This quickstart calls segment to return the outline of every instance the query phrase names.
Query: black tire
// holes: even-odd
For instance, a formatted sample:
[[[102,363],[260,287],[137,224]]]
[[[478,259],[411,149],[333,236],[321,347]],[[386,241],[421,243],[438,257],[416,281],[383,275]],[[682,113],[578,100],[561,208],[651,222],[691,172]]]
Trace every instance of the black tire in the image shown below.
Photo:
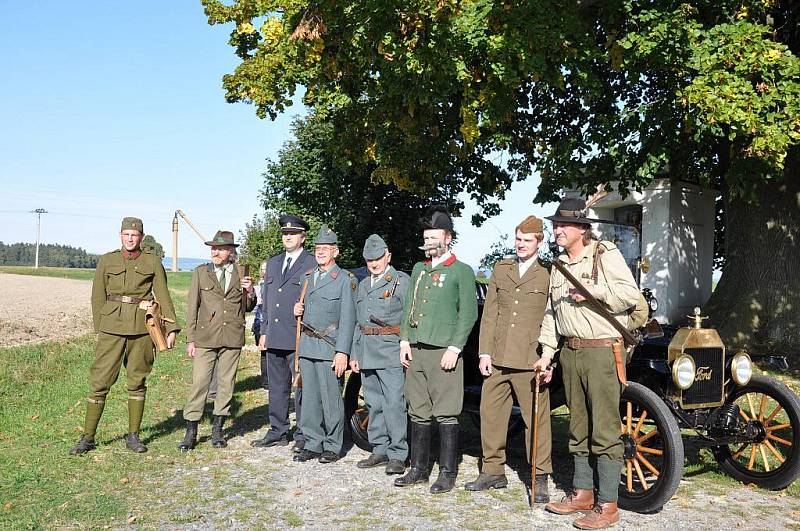
[[[625,456],[619,490],[619,508],[640,513],[648,513],[658,511],[671,499],[678,487],[683,475],[684,459],[684,449],[680,431],[674,416],[661,398],[648,388],[631,381],[622,393],[620,404],[620,412],[623,433],[621,437],[625,445]]]
[[[726,445],[712,448],[714,455],[722,468],[731,476],[744,483],[752,483],[763,488],[777,490],[789,486],[800,474],[800,399],[784,384],[764,376],[754,375],[749,383],[743,387],[736,387],[727,399],[727,403],[736,402],[744,414],[756,424],[760,435],[753,443]],[[776,453],[782,456],[783,463],[776,457]]]
[[[512,411],[509,421],[507,431],[507,440],[515,436],[524,430],[525,424],[521,414],[517,412],[516,413]],[[469,410],[467,413],[471,421],[480,434],[481,427],[480,414]]]
[[[369,441],[367,432],[368,416],[368,412],[363,399],[363,395],[361,389],[361,378],[360,374],[350,372],[345,385],[344,397],[345,417],[347,427],[348,425],[353,442],[361,449],[368,452],[372,452],[372,446]]]

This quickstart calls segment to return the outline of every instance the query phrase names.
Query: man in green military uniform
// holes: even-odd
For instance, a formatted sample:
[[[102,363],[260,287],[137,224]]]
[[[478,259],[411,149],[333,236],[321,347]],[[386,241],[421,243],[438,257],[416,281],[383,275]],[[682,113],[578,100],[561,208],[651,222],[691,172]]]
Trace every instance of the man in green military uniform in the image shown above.
[[[582,529],[600,529],[619,522],[617,500],[624,450],[619,429],[621,423],[619,409],[621,386],[618,376],[614,349],[622,340],[614,327],[592,308],[563,275],[554,267],[551,275],[548,304],[539,340],[542,347],[542,360],[536,363],[540,367],[552,357],[562,338],[563,342],[560,357],[567,403],[570,410],[569,448],[574,460],[573,490],[560,502],[550,502],[546,509],[557,514],[589,513],[574,521],[574,525]],[[553,231],[557,244],[565,250],[557,258],[608,310],[623,326],[627,326],[628,310],[636,305],[641,295],[622,254],[612,242],[594,240],[591,235],[590,222],[586,217],[586,202],[578,198],[567,198],[561,202],[555,215],[547,218],[553,222]],[[598,479],[596,500],[594,476]]]
[[[212,262],[198,266],[193,273],[187,301],[187,354],[192,360],[192,384],[183,413],[188,426],[183,440],[177,447],[185,451],[195,448],[199,423],[202,416],[213,372],[217,375],[218,383],[214,398],[213,424],[211,442],[214,447],[221,448],[228,446],[222,434],[224,422],[230,411],[238,363],[245,340],[245,314],[255,306],[256,300],[251,277],[247,276],[241,278],[235,263],[236,242],[231,231],[218,231],[213,239],[205,243],[210,247]]]
[[[479,369],[486,378],[482,386],[480,411],[482,452],[483,456],[481,472],[477,479],[464,485],[467,490],[477,491],[508,486],[505,474],[507,427],[513,404],[513,395],[519,404],[526,427],[527,456],[532,457],[531,438],[532,421],[539,425],[536,471],[536,504],[549,502],[547,476],[552,473],[549,390],[545,386],[540,391],[538,419],[532,420],[535,380],[534,363],[541,358],[537,353],[539,333],[545,310],[550,276],[549,271],[536,256],[544,237],[542,220],[534,216],[527,216],[515,229],[515,258],[498,261],[493,270],[484,305],[480,328]],[[553,371],[548,367],[542,378],[548,382]]]
[[[344,408],[341,392],[342,378],[347,367],[355,328],[355,309],[354,296],[358,283],[352,274],[341,269],[335,261],[339,253],[337,235],[326,226],[322,226],[316,238],[314,251],[317,268],[304,275],[304,283],[307,287],[304,301],[295,304],[294,315],[302,319],[303,331],[300,342],[299,359],[303,388],[303,401],[300,425],[305,438],[304,448],[292,459],[301,463],[315,458],[321,463],[331,463],[340,459],[343,444]]]
[[[179,330],[172,301],[167,286],[166,274],[159,257],[141,250],[140,245],[144,236],[142,220],[127,216],[122,222],[120,237],[123,248],[103,255],[98,262],[92,288],[92,308],[94,328],[97,335],[95,358],[90,370],[91,395],[88,400],[83,434],[77,444],[70,450],[70,455],[82,454],[94,449],[96,429],[104,408],[107,394],[118,377],[121,365],[126,366],[129,421],[126,448],[138,453],[148,450],[140,440],[138,434],[143,415],[147,375],[151,372],[155,358],[154,346],[145,326],[145,309],[154,298],[160,304],[162,314],[166,321],[168,348],[172,348]]]
[[[405,302],[400,334],[401,343],[400,354],[401,362],[406,369],[406,395],[411,423],[411,468],[407,474],[395,480],[395,485],[402,487],[428,481],[430,444],[432,423],[434,417],[439,425],[440,450],[438,478],[430,488],[431,493],[440,493],[452,490],[457,474],[459,425],[457,417],[461,413],[463,401],[463,364],[460,356],[477,316],[477,304],[474,273],[471,267],[458,260],[448,249],[455,235],[452,219],[446,209],[438,206],[430,208],[422,222],[425,253],[429,259],[414,266],[410,281],[409,294]]]
[[[353,372],[361,374],[364,397],[369,413],[368,436],[373,448],[372,455],[356,464],[360,468],[369,468],[385,464],[385,474],[400,474],[404,472],[408,453],[407,432],[407,416],[404,388],[405,379],[400,359],[399,331],[409,280],[408,274],[396,271],[390,264],[391,255],[384,240],[376,234],[371,234],[365,242],[363,253],[369,275],[360,282],[356,297],[356,309],[357,325],[350,365]]]

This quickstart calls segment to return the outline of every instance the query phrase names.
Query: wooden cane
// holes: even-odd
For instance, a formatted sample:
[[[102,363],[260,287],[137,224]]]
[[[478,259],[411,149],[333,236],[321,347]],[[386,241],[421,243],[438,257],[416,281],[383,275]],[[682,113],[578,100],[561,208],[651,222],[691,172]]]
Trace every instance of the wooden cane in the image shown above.
[[[532,474],[530,494],[530,501],[529,505],[532,509],[535,502],[536,470],[536,466],[538,442],[538,428],[539,424],[538,420],[539,406],[540,376],[538,369],[535,373],[535,386],[534,403],[532,425],[533,423],[532,437],[531,460],[531,470]]]
[[[294,362],[295,376],[293,384],[293,387],[298,388],[302,388],[302,381],[299,366],[299,350],[301,334],[301,326],[302,316],[296,316],[296,334],[295,351]],[[304,303],[304,300],[308,285],[308,280],[306,279],[302,288],[299,300],[300,304]]]

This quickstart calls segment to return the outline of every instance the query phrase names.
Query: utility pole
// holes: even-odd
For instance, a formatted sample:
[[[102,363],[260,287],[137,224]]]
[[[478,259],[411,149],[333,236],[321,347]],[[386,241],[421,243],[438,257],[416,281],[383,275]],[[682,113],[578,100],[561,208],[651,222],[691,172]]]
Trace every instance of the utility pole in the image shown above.
[[[35,259],[35,268],[38,269],[39,265],[39,255],[40,235],[41,219],[41,215],[49,212],[42,208],[39,208],[31,211],[31,213],[37,214],[37,234],[36,238]]]

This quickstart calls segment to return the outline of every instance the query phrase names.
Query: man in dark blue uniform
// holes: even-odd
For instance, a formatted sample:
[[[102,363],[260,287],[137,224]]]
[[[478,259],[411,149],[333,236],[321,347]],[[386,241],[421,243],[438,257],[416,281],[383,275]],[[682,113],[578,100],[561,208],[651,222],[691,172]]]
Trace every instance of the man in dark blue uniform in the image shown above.
[[[299,300],[303,276],[317,266],[314,257],[303,248],[308,228],[307,222],[296,216],[284,215],[279,218],[285,252],[269,259],[262,294],[262,322],[259,348],[266,351],[269,379],[269,430],[263,438],[252,441],[251,446],[258,447],[285,446],[289,441],[289,402],[294,376],[294,362],[296,319],[293,313],[293,306]],[[295,389],[295,405],[297,428],[294,434],[294,451],[299,452],[304,446],[304,439],[300,429],[301,407],[301,388]]]

